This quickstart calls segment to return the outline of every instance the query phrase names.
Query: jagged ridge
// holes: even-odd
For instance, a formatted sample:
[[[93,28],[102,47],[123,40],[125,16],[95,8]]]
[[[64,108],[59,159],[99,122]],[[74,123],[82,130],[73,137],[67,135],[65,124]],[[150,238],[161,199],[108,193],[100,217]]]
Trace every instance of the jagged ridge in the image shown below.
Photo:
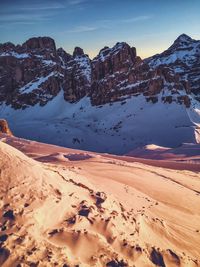
[[[48,37],[39,37],[30,39],[20,46],[10,43],[0,44],[0,101],[4,102],[8,105],[11,104],[15,109],[29,106],[33,106],[38,103],[44,105],[56,96],[62,88],[64,92],[64,97],[67,102],[75,102],[87,95],[89,96],[93,105],[99,105],[123,100],[133,95],[144,94],[148,101],[157,102],[158,100],[157,95],[162,91],[169,92],[161,100],[169,102],[176,101],[180,103],[185,103],[186,107],[190,105],[190,100],[188,96],[190,93],[190,86],[185,78],[180,80],[175,70],[166,64],[158,64],[156,60],[158,55],[150,60],[142,60],[136,54],[136,49],[130,47],[126,42],[118,43],[112,48],[104,47],[92,61],[80,47],[75,48],[73,55],[68,54],[61,48],[57,49],[54,40]],[[178,42],[185,45],[195,41],[182,35],[176,40],[174,44],[169,50],[176,51]],[[169,53],[165,51],[164,54]],[[194,86],[196,86],[196,79]]]

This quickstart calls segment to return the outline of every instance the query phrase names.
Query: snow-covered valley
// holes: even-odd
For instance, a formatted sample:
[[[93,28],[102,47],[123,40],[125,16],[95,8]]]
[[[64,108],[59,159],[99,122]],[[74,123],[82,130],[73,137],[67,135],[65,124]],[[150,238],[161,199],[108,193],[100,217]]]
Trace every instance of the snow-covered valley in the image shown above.
[[[30,107],[25,110],[15,110],[7,106],[1,106],[0,112],[2,117],[8,120],[12,130],[17,136],[44,142],[49,143],[86,150],[122,154],[126,153],[135,148],[150,144],[173,147],[179,146],[183,143],[193,143],[197,142],[199,137],[198,130],[200,126],[200,106],[196,100],[190,108],[174,103],[168,104],[159,102],[155,104],[147,102],[143,96],[132,97],[122,103],[118,102],[101,106],[92,106],[90,102],[89,98],[85,97],[78,102],[72,104],[68,103],[63,99],[62,90],[53,100],[43,107],[38,106]]]

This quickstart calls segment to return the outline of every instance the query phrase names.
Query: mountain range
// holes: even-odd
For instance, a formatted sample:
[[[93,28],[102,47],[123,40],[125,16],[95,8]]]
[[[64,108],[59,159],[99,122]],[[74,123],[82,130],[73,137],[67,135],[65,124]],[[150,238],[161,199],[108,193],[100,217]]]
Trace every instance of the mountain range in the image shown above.
[[[143,60],[137,54],[136,49],[121,41],[111,48],[105,46],[92,61],[80,47],[76,47],[72,56],[61,48],[56,48],[55,41],[49,37],[33,37],[21,45],[15,45],[9,42],[0,45],[0,116],[8,120],[12,131],[18,136],[64,146],[87,150],[120,154],[128,153],[132,149],[154,143],[162,146],[175,147],[185,143],[200,143],[200,41],[195,40],[182,33],[166,51]]]

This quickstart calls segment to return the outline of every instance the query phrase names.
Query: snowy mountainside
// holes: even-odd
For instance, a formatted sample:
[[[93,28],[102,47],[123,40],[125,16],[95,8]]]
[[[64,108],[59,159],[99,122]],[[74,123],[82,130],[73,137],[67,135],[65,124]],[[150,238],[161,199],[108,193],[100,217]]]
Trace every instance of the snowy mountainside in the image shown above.
[[[80,47],[76,47],[72,56],[61,48],[57,49],[54,40],[49,37],[39,37],[31,38],[23,44],[15,46],[11,43],[0,44],[0,117],[7,119],[14,134],[30,139],[88,150],[121,154],[128,152],[132,149],[153,143],[157,145],[172,147],[180,145],[184,142],[200,142],[200,119],[199,88],[199,42],[181,34],[169,49],[160,54],[144,60],[137,56],[136,49],[124,42],[118,43],[111,48],[105,46],[92,61]]]
[[[133,148],[153,143],[164,146],[178,146],[185,142],[196,142],[198,134],[196,132],[200,126],[199,115],[196,113],[200,111],[196,104],[196,109],[192,107],[187,109],[184,105],[178,105],[175,103],[168,104],[160,102],[161,96],[160,94],[158,103],[154,104],[146,101],[145,97],[141,96],[133,97],[122,103],[117,102],[100,106],[92,106],[88,97],[83,98],[77,104],[67,103],[63,98],[63,92],[60,92],[53,100],[43,107],[37,105],[24,111],[22,110],[15,110],[5,105],[0,108],[1,116],[8,120],[14,133],[18,136],[49,143],[87,150],[121,154],[129,152]]]
[[[180,75],[181,79],[189,82],[192,91],[198,100],[200,99],[200,40],[195,40],[185,34],[181,34],[167,50],[160,54],[158,54],[146,60],[151,66],[151,67],[155,68],[162,65],[167,66],[174,70],[174,72]]]

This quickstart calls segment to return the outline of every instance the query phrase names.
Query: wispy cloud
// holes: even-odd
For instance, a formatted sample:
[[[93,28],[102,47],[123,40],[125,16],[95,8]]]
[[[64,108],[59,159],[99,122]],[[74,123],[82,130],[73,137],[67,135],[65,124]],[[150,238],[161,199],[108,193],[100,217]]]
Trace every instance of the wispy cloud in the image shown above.
[[[114,20],[100,20],[95,22],[94,21],[92,26],[90,25],[80,25],[66,31],[66,32],[71,33],[75,33],[88,32],[95,31],[101,29],[111,29],[114,27],[112,26],[123,24],[133,23],[145,21],[150,19],[154,17],[151,15],[142,15],[144,16],[140,16],[129,18]]]
[[[88,0],[69,0],[66,2],[70,5],[79,5],[86,2]]]
[[[49,19],[47,13],[46,15],[44,14],[7,14],[5,15],[1,15],[0,18],[0,22],[4,22],[11,23],[15,22],[22,23],[22,24],[25,23],[35,20],[36,21],[45,21]]]
[[[60,3],[57,3],[53,2],[55,3],[36,4],[26,5],[28,6],[24,5],[18,8],[19,11],[32,11],[39,10],[37,11],[42,10],[47,10],[54,9],[52,10],[65,8],[65,5],[64,5]]]
[[[153,18],[153,15],[140,15],[142,16],[138,16],[127,18],[122,18],[110,20],[110,19],[101,20],[97,23],[100,23],[107,27],[115,25],[124,24],[141,22],[149,20]]]
[[[144,16],[139,16],[126,19],[119,20],[119,22],[126,23],[138,22],[143,21],[149,20],[153,18],[153,16],[151,15],[142,15]]]
[[[98,27],[86,26],[76,26],[78,27],[74,27],[73,29],[67,31],[67,32],[74,33],[89,32],[94,31],[98,29]]]
[[[65,8],[65,5],[58,3],[47,1],[39,3],[37,0],[36,2],[32,3],[28,3],[22,4],[22,2],[18,5],[13,5],[0,10],[0,22],[5,23],[9,24],[7,25],[12,25],[13,23],[26,25],[27,24],[35,24],[42,21],[47,21],[51,19],[55,14],[64,8]]]

